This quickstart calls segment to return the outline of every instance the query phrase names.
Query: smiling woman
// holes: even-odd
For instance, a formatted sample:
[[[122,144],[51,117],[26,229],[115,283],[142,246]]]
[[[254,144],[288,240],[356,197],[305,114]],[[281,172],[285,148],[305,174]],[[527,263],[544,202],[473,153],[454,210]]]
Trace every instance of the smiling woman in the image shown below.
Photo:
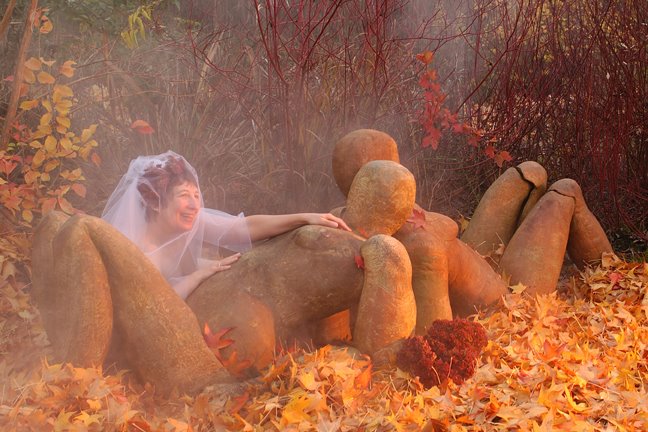
[[[171,151],[155,156],[141,156],[131,162],[128,170],[109,199],[102,217],[130,239],[151,260],[180,296],[184,299],[203,281],[214,273],[227,270],[237,261],[241,253],[250,249],[252,242],[266,239],[303,225],[314,224],[349,230],[342,220],[330,214],[307,213],[283,215],[257,215],[244,217],[242,213],[236,216],[204,207],[197,174],[191,165],[181,156]],[[206,246],[214,252],[208,260]]]

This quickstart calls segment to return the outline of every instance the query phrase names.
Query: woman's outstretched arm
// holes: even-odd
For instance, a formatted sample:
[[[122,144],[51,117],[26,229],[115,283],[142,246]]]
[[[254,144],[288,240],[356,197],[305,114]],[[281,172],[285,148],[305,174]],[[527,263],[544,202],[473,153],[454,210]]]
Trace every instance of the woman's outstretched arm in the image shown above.
[[[347,231],[351,231],[345,222],[341,219],[329,213],[322,214],[318,213],[300,213],[296,214],[276,215],[252,215],[245,218],[247,223],[251,241],[253,242],[266,239],[286,232],[304,225],[319,225],[334,228],[339,228]]]

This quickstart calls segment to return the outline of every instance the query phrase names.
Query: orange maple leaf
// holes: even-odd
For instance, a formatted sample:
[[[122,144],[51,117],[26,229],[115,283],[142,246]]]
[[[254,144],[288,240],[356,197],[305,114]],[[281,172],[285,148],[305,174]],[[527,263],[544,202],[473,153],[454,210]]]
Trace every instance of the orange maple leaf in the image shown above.
[[[355,388],[360,389],[368,389],[371,384],[372,373],[373,365],[369,362],[367,366],[354,378],[354,384]]]
[[[137,132],[144,135],[149,135],[154,133],[155,131],[146,121],[142,120],[135,120],[131,125],[130,127]]]

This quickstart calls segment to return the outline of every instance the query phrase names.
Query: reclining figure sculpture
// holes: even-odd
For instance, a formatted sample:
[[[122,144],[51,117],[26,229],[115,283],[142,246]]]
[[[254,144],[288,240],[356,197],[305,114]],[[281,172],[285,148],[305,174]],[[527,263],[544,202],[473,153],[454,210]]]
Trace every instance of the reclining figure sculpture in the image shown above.
[[[481,255],[504,243],[506,247],[498,268],[513,283],[527,284],[529,294],[554,291],[566,251],[578,266],[597,259],[612,249],[599,223],[587,208],[576,182],[562,179],[546,189],[546,171],[535,162],[525,162],[506,171],[485,194],[460,241],[457,224],[448,217],[423,210],[415,204],[415,182],[412,174],[400,165],[395,140],[381,132],[367,129],[350,132],[335,145],[332,168],[338,185],[347,196],[346,207],[336,210],[356,233],[317,226],[304,226],[256,246],[227,271],[215,274],[200,285],[185,301],[179,298],[150,261],[131,242],[103,220],[90,216],[67,216],[56,211],[45,216],[35,232],[33,256],[33,294],[51,342],[55,361],[68,361],[80,366],[96,366],[113,359],[124,361],[141,377],[165,393],[175,388],[185,392],[198,392],[203,386],[232,379],[204,341],[201,329],[206,322],[212,330],[233,328],[227,336],[236,342],[224,350],[251,361],[257,370],[270,363],[277,344],[317,322],[325,340],[339,336],[334,327],[352,333],[352,344],[364,353],[378,357],[391,353],[400,341],[416,332],[422,334],[434,320],[464,316],[497,301],[507,290],[508,284]],[[352,325],[339,320],[353,316]]]

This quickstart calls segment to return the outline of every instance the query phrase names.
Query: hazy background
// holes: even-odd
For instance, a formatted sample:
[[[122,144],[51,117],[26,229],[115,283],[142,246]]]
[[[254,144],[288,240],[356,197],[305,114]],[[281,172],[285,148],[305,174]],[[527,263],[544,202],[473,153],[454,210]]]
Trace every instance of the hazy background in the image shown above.
[[[530,159],[539,161],[548,169],[551,181],[570,176],[581,183],[589,204],[619,247],[645,245],[648,198],[648,65],[648,1],[535,0],[520,2],[500,0],[436,1],[432,0],[264,1],[218,0],[159,1],[40,0],[55,28],[47,35],[35,34],[29,53],[49,59],[77,61],[77,73],[69,82],[78,100],[71,117],[81,128],[96,122],[101,168],[86,166],[88,197],[74,204],[97,215],[132,157],[172,150],[184,155],[197,168],[208,206],[231,212],[268,213],[332,209],[344,201],[331,176],[330,157],[335,141],[356,128],[375,128],[389,133],[398,141],[402,162],[417,176],[419,204],[452,217],[469,216],[484,190],[503,169],[483,154],[488,143],[513,154],[514,163]],[[485,139],[475,149],[461,135],[445,134],[437,151],[421,148],[422,131],[420,117],[424,94],[417,80],[425,66],[416,60],[416,53],[432,50],[441,90],[447,95],[445,104],[458,118],[485,132]],[[3,78],[12,73],[28,2],[19,1],[0,46],[0,73]],[[138,118],[147,122],[156,130],[152,135],[140,135],[129,127]],[[0,116],[5,114],[11,85],[0,80]]]

